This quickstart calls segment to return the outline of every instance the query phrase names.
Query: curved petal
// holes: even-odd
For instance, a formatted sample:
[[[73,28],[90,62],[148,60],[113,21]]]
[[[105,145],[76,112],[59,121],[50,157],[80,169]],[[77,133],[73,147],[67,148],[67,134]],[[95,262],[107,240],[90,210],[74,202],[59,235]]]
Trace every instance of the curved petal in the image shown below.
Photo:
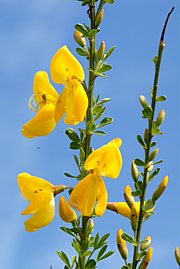
[[[77,184],[73,190],[70,196],[69,202],[70,206],[76,209],[81,212],[83,216],[90,216],[93,212],[94,207],[98,193],[98,190],[101,180],[98,179],[96,175],[90,174],[83,179],[79,182]]]
[[[55,212],[55,205],[54,196],[51,201],[44,206],[41,210],[37,211],[33,216],[24,223],[26,231],[31,232],[33,232],[40,228],[45,226],[47,225],[53,220]]]
[[[122,165],[122,157],[120,152],[117,146],[113,143],[109,143],[105,145],[96,150],[89,155],[85,162],[85,164],[84,166],[86,170],[97,169],[102,176],[104,176],[112,178],[117,178],[119,175]]]
[[[35,98],[38,104],[43,103],[47,100],[55,103],[59,96],[57,92],[51,84],[50,84],[47,72],[43,71],[37,71],[34,77],[34,82],[33,87]]]
[[[66,124],[75,125],[84,120],[84,116],[85,117],[88,105],[88,100],[87,95],[83,87],[79,81],[75,80],[73,80],[71,84],[71,88],[67,89],[69,88],[66,89],[67,93],[66,98],[66,116],[64,121]]]
[[[125,217],[130,218],[131,214],[131,211],[129,207],[126,202],[116,202],[114,205],[117,211],[117,213]]]
[[[56,124],[54,117],[55,105],[51,103],[48,103],[44,105],[34,117],[34,118],[30,120],[30,121],[23,125],[22,130],[22,134],[27,138],[31,138],[35,136],[44,136],[49,134],[55,128]]]
[[[82,81],[84,80],[84,72],[82,67],[80,63],[79,62],[69,50],[67,47],[68,46],[63,46],[56,52],[51,61],[50,67],[50,71],[53,82],[57,83],[58,84],[64,84],[66,79],[74,76]]]
[[[65,196],[61,196],[60,198],[59,205],[59,214],[62,220],[66,222],[71,222],[75,220],[76,218],[76,214],[75,212],[69,205],[66,201],[64,197]]]
[[[66,104],[65,102],[66,98],[66,89],[64,89],[59,96],[59,97],[56,104],[55,111],[55,120],[56,122],[60,121],[62,117],[65,112]]]
[[[97,199],[97,203],[95,208],[95,212],[97,216],[102,216],[104,213],[106,209],[108,199],[108,195],[104,181],[102,180],[100,185],[99,188]]]
[[[33,214],[40,210],[45,206],[46,206],[46,204],[50,202],[54,196],[54,192],[52,188],[51,192],[50,190],[43,190],[38,193],[35,193],[30,203],[25,210],[21,212],[22,215]]]
[[[55,186],[49,182],[48,181],[38,177],[33,176],[27,173],[23,172],[23,173],[18,174],[17,178],[17,182],[21,192],[23,195],[27,200],[31,200],[34,196],[34,194],[41,190],[47,189],[51,189]]]

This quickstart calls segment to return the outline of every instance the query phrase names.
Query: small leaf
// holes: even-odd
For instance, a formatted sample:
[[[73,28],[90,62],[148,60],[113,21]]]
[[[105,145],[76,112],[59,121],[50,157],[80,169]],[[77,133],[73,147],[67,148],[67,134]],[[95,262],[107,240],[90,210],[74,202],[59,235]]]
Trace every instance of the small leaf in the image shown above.
[[[85,269],[95,269],[96,265],[96,261],[94,259],[90,259],[90,261],[89,259],[85,266]]]
[[[124,240],[130,243],[135,243],[133,238],[129,235],[125,233],[124,232],[121,236]]]
[[[78,157],[74,154],[73,153],[73,157],[78,168],[80,167],[79,161]]]
[[[154,215],[154,214],[153,210],[152,212],[146,212],[146,214],[143,219],[143,222],[147,221],[150,217]]]
[[[152,108],[149,106],[145,106],[143,110],[142,111],[142,116],[145,118],[150,118],[152,114]]]
[[[156,96],[156,101],[159,102],[165,101],[167,98],[166,96],[158,96],[157,98]]]
[[[152,134],[153,136],[158,134],[162,134],[160,131],[159,126],[158,126],[154,124],[153,125],[152,130]]]
[[[156,146],[157,142],[153,141],[155,142],[152,142],[150,146],[152,147]]]
[[[141,196],[142,192],[140,189],[136,189],[138,190],[132,192],[131,194],[135,197],[136,196]]]
[[[71,229],[64,227],[60,227],[61,230],[66,233],[74,237],[75,236],[73,232],[72,233]]]
[[[100,248],[101,247],[105,244],[106,244],[106,241],[110,234],[109,233],[104,235],[100,238],[100,239],[98,243],[96,245],[96,249]]]
[[[83,252],[81,256],[83,257],[88,256],[93,252],[91,251],[86,250],[86,251]]]
[[[107,248],[107,245],[103,246],[99,251],[97,257],[97,261],[99,261],[99,260],[103,255]]]
[[[112,53],[116,47],[117,46],[114,46],[108,50],[104,56],[103,60],[106,60]]]
[[[94,249],[96,249],[96,246],[99,240],[99,233],[97,233],[94,239]]]
[[[70,144],[70,148],[73,149],[77,150],[78,148],[79,150],[80,146],[77,142],[71,142]]]
[[[146,254],[146,251],[141,251],[138,255],[138,259],[142,259],[142,256],[143,258]],[[146,239],[146,241],[147,241],[147,240]]]
[[[94,131],[96,127],[95,124],[89,121],[88,120],[87,125],[88,131],[92,132],[93,131]]]
[[[110,101],[112,99],[110,98],[104,98],[98,102],[96,103],[99,105],[103,104]]]
[[[76,24],[75,27],[75,29],[82,33],[85,37],[88,37],[89,36],[89,32],[87,30],[84,26],[85,25],[80,24]]]
[[[76,52],[81,56],[87,56],[85,57],[90,56],[88,54],[84,49],[80,48],[76,48]]]
[[[66,254],[62,251],[60,252],[56,251],[57,254],[60,258],[65,264],[65,266],[66,264],[69,269],[70,267],[70,265],[69,260]]]
[[[159,160],[159,161],[153,163],[153,165],[155,165],[159,164],[163,162],[163,160]]]
[[[112,123],[113,122],[113,118],[109,117],[105,117],[96,127],[97,128],[95,129],[100,128],[104,126]]]
[[[104,136],[106,133],[102,131],[94,131],[93,134],[97,135]]]
[[[63,174],[67,177],[72,178],[79,178],[79,176],[74,176],[66,172]]]
[[[138,159],[135,159],[135,164],[138,166],[145,166],[145,164],[142,160]]]
[[[98,31],[97,29],[92,29],[91,31],[90,29],[89,37],[91,38],[95,36]]]
[[[110,4],[113,4],[114,2],[114,0],[106,0],[104,1]]]
[[[121,269],[129,269],[129,267],[127,266],[122,266]]]
[[[137,140],[142,147],[145,148],[145,144],[143,138],[142,139],[141,135],[137,135]]]
[[[96,121],[104,112],[106,108],[107,107],[103,107],[99,108],[99,109],[96,114],[94,118],[94,121]]]
[[[67,129],[66,129],[65,133],[68,137],[70,140],[77,142],[79,141],[79,137],[73,128],[69,128]]]
[[[78,257],[74,256],[73,255],[72,259],[71,263],[72,261],[72,266],[71,267],[73,268],[76,262],[77,258]]]
[[[157,64],[158,58],[158,56],[155,56],[152,61],[154,64]]]
[[[152,174],[149,175],[148,180],[149,181],[153,179],[160,171],[160,168],[156,168],[152,173]]]
[[[155,206],[155,202],[151,199],[150,199],[146,201],[145,206],[144,205],[145,210],[150,210],[151,209]]]
[[[104,63],[98,70],[97,72],[99,73],[103,73],[111,69],[113,67],[111,65],[107,64]]]
[[[99,259],[99,261],[109,257],[110,256],[114,254],[114,251],[110,251],[108,252],[103,256]]]

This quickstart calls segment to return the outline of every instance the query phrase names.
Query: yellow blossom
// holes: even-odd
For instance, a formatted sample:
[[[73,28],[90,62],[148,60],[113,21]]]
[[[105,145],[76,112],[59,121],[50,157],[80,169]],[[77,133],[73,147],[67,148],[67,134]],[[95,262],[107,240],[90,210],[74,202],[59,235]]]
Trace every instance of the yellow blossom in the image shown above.
[[[49,80],[47,73],[44,71],[39,71],[35,74],[34,78],[34,82],[33,87],[34,94],[30,99],[30,103],[29,101],[30,108],[36,112],[37,114],[28,122],[22,127],[22,134],[27,138],[32,138],[36,136],[43,136],[48,134],[55,128],[56,124],[54,117],[55,107],[57,100],[59,95],[50,83]],[[31,101],[33,103],[33,107],[31,103]]]
[[[42,227],[47,225],[53,220],[55,211],[55,205],[54,194],[55,190],[59,193],[65,189],[65,186],[60,186],[60,189],[49,182],[41,178],[33,176],[27,173],[23,172],[18,175],[17,178],[18,185],[23,195],[30,203],[25,210],[20,213],[23,215],[27,215],[32,214],[32,215],[29,219],[24,222],[26,231],[31,232],[33,232]]]
[[[91,170],[91,173],[89,174],[78,183],[73,190],[70,196],[69,203],[71,206],[81,212],[83,216],[91,216],[94,210],[95,205],[95,213],[98,217],[103,215],[107,205],[107,201],[108,197],[106,187],[104,182],[101,176],[106,176],[112,178],[116,178],[119,174],[121,169],[122,163],[122,158],[120,153],[119,148],[121,144],[121,139],[117,138],[105,145],[96,150],[89,155],[85,162],[84,167],[87,170]],[[97,204],[95,204],[97,200]]]
[[[88,105],[88,100],[87,95],[81,83],[84,79],[84,72],[82,66],[69,50],[67,46],[63,46],[56,52],[52,59],[50,66],[50,71],[53,82],[64,85],[64,88],[59,97],[57,101],[55,112],[55,119],[57,123],[60,120],[65,113],[65,117],[64,122],[67,124],[75,125],[84,120],[84,119]]]
[[[59,202],[59,214],[62,220],[66,222],[71,222],[75,220],[76,218],[76,214],[69,205],[66,201],[64,197],[65,196],[61,196]]]

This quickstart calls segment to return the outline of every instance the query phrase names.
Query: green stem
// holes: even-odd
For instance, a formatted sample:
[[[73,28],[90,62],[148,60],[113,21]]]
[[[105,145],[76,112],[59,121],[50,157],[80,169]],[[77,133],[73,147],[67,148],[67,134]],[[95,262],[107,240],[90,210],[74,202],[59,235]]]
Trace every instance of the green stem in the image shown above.
[[[135,242],[139,244],[140,240],[142,226],[144,214],[143,208],[144,206],[146,192],[148,181],[148,169],[147,165],[149,161],[149,159],[151,144],[152,136],[153,138],[152,131],[154,118],[156,103],[157,92],[158,88],[158,84],[159,74],[162,56],[163,50],[165,45],[164,44],[164,37],[168,21],[171,14],[174,9],[174,6],[170,12],[169,12],[165,22],[160,40],[157,59],[155,67],[155,71],[153,87],[152,96],[152,101],[151,105],[152,113],[150,118],[148,122],[148,134],[147,143],[145,151],[145,163],[146,165],[144,169],[143,184],[142,190],[142,194],[140,198],[140,211],[139,215],[137,231],[135,235]],[[132,265],[132,269],[136,269],[138,261],[138,253],[139,245],[134,247],[133,261]]]

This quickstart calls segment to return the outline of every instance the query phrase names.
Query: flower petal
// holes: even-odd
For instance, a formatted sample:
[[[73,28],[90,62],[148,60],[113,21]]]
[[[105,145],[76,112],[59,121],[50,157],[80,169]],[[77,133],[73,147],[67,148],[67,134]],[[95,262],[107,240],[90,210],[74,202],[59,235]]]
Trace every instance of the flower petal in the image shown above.
[[[49,134],[55,128],[56,124],[54,117],[55,105],[51,103],[47,103],[47,104],[40,108],[39,112],[35,115],[33,119],[30,120],[30,121],[23,125],[22,132],[23,135],[27,138],[31,138],[35,136],[44,136]]]
[[[83,87],[79,81],[75,80],[74,80],[71,85],[71,89],[65,89],[67,90],[66,101],[66,112],[65,123],[68,124],[75,125],[84,120],[88,106],[88,100],[87,95]]]
[[[81,212],[83,216],[90,216],[93,212],[93,211],[97,196],[98,196],[98,189],[101,181],[97,178],[97,176],[93,174],[89,174],[83,179],[79,182],[77,184],[73,190],[70,196],[69,202],[70,206],[76,209]]]
[[[47,100],[56,103],[56,99],[57,100],[59,95],[52,85],[50,84],[47,72],[43,71],[37,71],[34,77],[34,81],[33,88],[36,101],[39,105],[42,101],[44,104],[45,100]]]
[[[75,212],[69,205],[66,201],[64,197],[65,196],[61,196],[60,198],[59,205],[59,214],[62,220],[66,222],[71,222],[75,220],[76,218],[76,214]]]
[[[69,50],[67,47],[68,46],[63,46],[56,52],[51,61],[50,67],[50,71],[53,82],[60,84],[64,84],[66,79],[74,76],[80,80],[83,81],[84,79],[84,72],[82,67],[80,63],[79,62]]]
[[[39,191],[40,190],[48,189],[52,189],[54,185],[49,182],[48,181],[38,177],[32,176],[29,174],[24,172],[19,174],[18,173],[17,179],[18,185],[20,189],[20,190],[23,195],[27,200],[31,200],[34,196],[35,192]]]
[[[62,117],[65,112],[66,104],[65,99],[66,101],[66,90],[64,89],[59,96],[59,97],[56,104],[55,113],[55,120],[56,122],[60,121]]]
[[[102,180],[100,185],[99,188],[97,199],[97,203],[95,208],[95,212],[97,216],[102,216],[104,213],[106,209],[108,199],[108,195],[104,181]]]
[[[129,207],[126,202],[116,202],[114,205],[118,213],[119,214],[125,217],[130,218],[131,214],[131,211]]]
[[[53,197],[50,202],[45,205],[42,209],[38,211],[29,219],[24,223],[26,231],[31,232],[33,232],[42,227],[47,225],[53,220],[55,212],[55,204],[54,197]]]
[[[111,142],[101,147],[90,154],[86,160],[84,166],[86,170],[97,169],[102,176],[104,176],[112,178],[117,178],[119,175],[122,165],[122,157],[120,152],[116,144]]]
[[[25,210],[21,212],[22,215],[33,214],[40,210],[45,206],[46,206],[46,204],[50,202],[54,196],[54,192],[52,188],[51,190],[43,190],[37,193],[35,193],[30,203]]]

